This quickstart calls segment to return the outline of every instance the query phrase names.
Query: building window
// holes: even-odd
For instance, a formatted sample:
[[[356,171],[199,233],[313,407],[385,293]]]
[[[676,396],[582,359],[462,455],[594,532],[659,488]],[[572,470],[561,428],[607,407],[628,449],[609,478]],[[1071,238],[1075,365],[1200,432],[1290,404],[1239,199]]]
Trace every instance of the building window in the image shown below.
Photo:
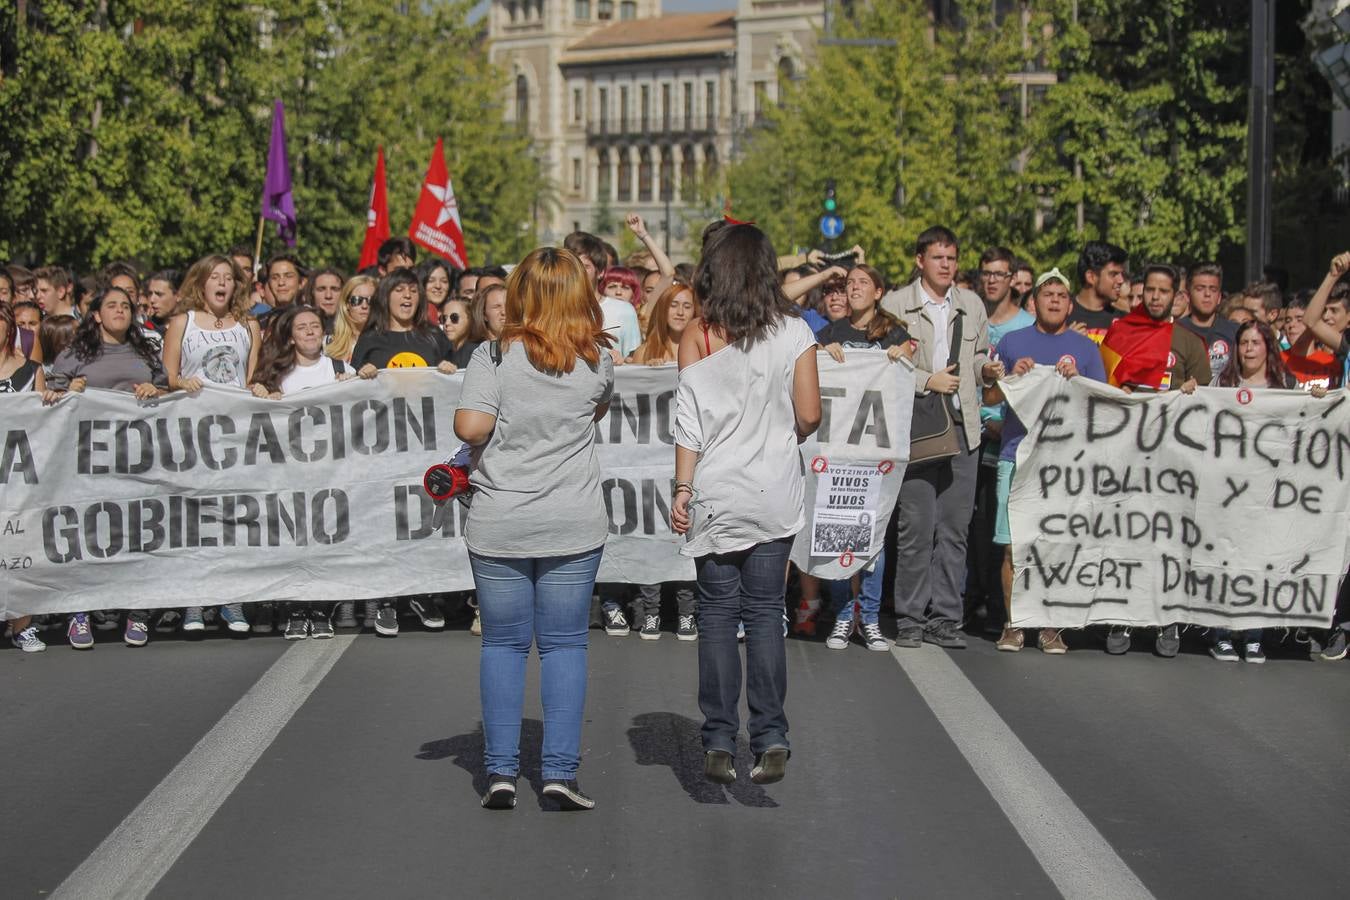
[[[768,82],[763,81],[758,81],[754,83],[754,117],[757,122],[762,120],[765,114],[765,110],[768,104],[767,93]]]
[[[686,129],[693,128],[695,124],[694,113],[694,93],[692,81],[683,83],[683,116]]]
[[[609,154],[606,149],[599,154],[597,176],[596,181],[597,187],[596,202],[607,202],[611,195],[611,175]]]
[[[777,68],[777,101],[780,105],[785,102],[787,96],[790,83],[796,79],[795,67],[791,59],[783,56],[779,61]]]
[[[629,154],[626,148],[622,148],[617,151],[619,155],[618,167],[618,186],[617,197],[619,201],[632,201],[632,168]]]
[[[515,24],[518,20],[520,15],[520,8],[518,3],[512,2],[509,6],[509,17],[511,22]]]
[[[572,163],[572,190],[579,193],[582,189],[582,161],[578,158],[573,158]]]
[[[515,93],[515,113],[517,125],[524,127],[528,124],[529,116],[529,90],[527,78],[522,74],[518,74],[516,78]]]
[[[598,0],[597,7],[597,18],[603,21],[610,21],[613,17],[613,0]]]
[[[697,171],[696,173],[694,147],[685,145],[682,149],[680,177],[681,183],[681,199],[686,202],[694,202],[697,189],[696,185]]]
[[[619,96],[619,125],[620,133],[627,133],[629,129],[629,88],[626,86],[621,86]]]
[[[653,174],[651,157],[649,148],[644,148],[640,151],[638,173],[638,202],[650,202],[652,198],[652,178]]]
[[[662,84],[662,131],[670,131],[671,125],[672,89],[670,84]]]
[[[590,0],[574,0],[574,18],[578,21],[589,21],[590,17]]]
[[[636,18],[636,3],[632,0],[623,0],[620,4],[620,21],[632,20]]]
[[[603,87],[598,89],[598,100],[597,121],[599,133],[603,134],[608,131],[608,89]]]
[[[640,131],[647,132],[650,126],[650,88],[647,84],[640,87]]]
[[[580,124],[583,120],[583,92],[581,88],[574,88],[572,92],[573,114],[572,119],[574,123]]]
[[[715,82],[710,81],[705,84],[705,108],[706,126],[709,131],[715,130],[716,126],[716,96],[717,86]]]
[[[663,150],[660,165],[660,179],[659,184],[660,198],[663,202],[673,200],[674,155],[676,148],[668,147]]]

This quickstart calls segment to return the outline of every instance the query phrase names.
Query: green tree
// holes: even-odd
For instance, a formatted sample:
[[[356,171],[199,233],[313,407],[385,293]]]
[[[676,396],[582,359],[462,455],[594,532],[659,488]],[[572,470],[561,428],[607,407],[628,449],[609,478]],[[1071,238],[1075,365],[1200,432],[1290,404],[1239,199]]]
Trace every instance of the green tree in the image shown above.
[[[472,261],[516,259],[532,244],[534,208],[553,197],[524,135],[502,121],[505,76],[487,61],[480,28],[468,22],[470,2],[387,3],[382,0],[278,0],[258,5],[229,0],[75,0],[29,3],[22,21],[14,8],[0,13],[0,47],[12,47],[0,83],[0,179],[0,256],[69,263],[83,270],[120,257],[152,264],[180,263],[252,238],[256,226],[273,97],[286,104],[288,142],[300,219],[297,249],[308,262],[353,266],[359,251],[377,144],[385,144],[392,220],[396,234],[410,218],[435,139],[443,136]]]

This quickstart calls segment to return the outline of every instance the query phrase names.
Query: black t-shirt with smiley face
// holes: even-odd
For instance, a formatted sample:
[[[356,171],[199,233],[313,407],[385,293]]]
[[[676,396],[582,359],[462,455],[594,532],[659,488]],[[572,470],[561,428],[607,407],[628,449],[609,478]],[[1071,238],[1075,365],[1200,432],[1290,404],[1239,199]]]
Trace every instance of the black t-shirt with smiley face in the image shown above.
[[[359,338],[354,349],[351,362],[353,369],[359,370],[367,363],[375,365],[377,369],[419,367],[436,367],[440,362],[450,360],[454,349],[449,340],[440,329],[428,329],[423,331],[395,332],[378,332],[366,331]]]

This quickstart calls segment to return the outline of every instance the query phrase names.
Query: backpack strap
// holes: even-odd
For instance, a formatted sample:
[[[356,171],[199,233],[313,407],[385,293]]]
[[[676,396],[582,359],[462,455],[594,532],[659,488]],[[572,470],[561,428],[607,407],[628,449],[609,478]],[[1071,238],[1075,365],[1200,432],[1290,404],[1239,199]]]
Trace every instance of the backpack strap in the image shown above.
[[[489,354],[495,366],[500,366],[502,362],[503,356],[499,340],[492,340],[489,346]]]

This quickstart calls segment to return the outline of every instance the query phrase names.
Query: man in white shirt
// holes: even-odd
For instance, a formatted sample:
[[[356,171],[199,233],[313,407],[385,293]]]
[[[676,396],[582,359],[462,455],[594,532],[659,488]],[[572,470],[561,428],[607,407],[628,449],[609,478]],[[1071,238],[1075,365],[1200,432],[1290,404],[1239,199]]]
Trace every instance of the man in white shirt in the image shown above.
[[[608,263],[604,242],[586,232],[573,232],[564,241],[564,248],[576,254],[580,259],[593,285],[604,316],[604,330],[614,338],[613,349],[617,355],[615,362],[620,363],[636,350],[643,340],[636,310],[631,303],[601,295],[599,281]]]
[[[935,226],[918,235],[915,264],[920,274],[912,283],[883,297],[882,308],[901,319],[918,346],[914,356],[916,397],[935,392],[949,396],[961,449],[954,458],[918,464],[906,471],[899,498],[895,601],[898,629],[896,647],[917,647],[926,641],[950,650],[966,647],[960,628],[963,617],[962,585],[966,566],[967,537],[973,509],[978,472],[980,392],[996,375],[997,365],[989,363],[988,324],[984,303],[976,293],[954,286],[959,252],[956,236],[946,227]],[[962,323],[956,366],[947,365],[958,319]]]

